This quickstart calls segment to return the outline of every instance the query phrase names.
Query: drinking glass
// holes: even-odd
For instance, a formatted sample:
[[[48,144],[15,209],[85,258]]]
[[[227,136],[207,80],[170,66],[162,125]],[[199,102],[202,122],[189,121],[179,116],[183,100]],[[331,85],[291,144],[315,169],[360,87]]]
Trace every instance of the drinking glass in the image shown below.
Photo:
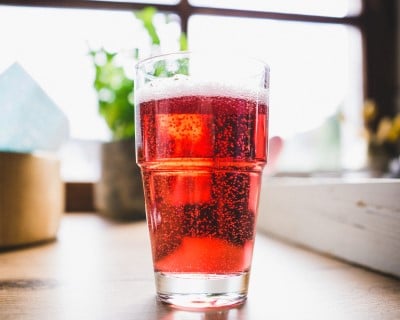
[[[175,306],[193,309],[222,307],[241,304],[246,300],[251,266],[262,172],[267,156],[268,126],[268,102],[269,70],[267,65],[257,60],[232,55],[204,54],[181,52],[149,58],[138,63],[136,69],[135,114],[137,162],[141,169],[144,188],[147,222],[150,236],[157,294],[160,300]]]

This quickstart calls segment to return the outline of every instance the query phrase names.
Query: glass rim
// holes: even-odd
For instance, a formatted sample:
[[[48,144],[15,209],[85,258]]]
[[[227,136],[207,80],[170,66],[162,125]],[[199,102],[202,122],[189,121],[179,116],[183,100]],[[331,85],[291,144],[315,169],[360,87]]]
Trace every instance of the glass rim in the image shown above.
[[[212,57],[217,58],[229,57],[229,59],[237,58],[244,60],[251,61],[260,65],[266,72],[270,73],[270,67],[266,62],[259,58],[254,57],[244,54],[221,52],[192,51],[191,51],[177,51],[175,52],[165,53],[149,57],[143,59],[138,61],[135,67],[136,71],[140,70],[143,66],[149,63],[158,61],[163,60],[167,60],[168,57],[184,58],[192,56],[205,57]]]

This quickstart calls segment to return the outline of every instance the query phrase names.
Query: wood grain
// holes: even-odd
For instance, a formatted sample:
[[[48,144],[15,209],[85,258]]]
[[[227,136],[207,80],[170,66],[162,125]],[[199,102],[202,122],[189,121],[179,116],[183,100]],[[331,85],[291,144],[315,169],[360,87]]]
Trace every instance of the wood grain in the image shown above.
[[[209,312],[192,312],[172,309],[158,302],[155,297],[150,249],[145,221],[120,224],[112,223],[92,214],[64,215],[57,242],[0,253],[0,320],[15,319],[138,319],[145,320],[160,319],[164,320],[219,319],[261,320],[267,319],[400,319],[400,281],[353,266],[334,259],[292,246],[261,234],[257,236],[249,298],[243,307]]]

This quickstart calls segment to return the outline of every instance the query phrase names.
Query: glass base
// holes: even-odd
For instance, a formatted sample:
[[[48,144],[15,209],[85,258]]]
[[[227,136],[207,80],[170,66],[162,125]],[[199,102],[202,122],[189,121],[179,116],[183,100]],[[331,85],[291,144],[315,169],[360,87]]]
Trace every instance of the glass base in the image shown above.
[[[162,302],[170,304],[177,307],[188,309],[207,309],[220,308],[238,305],[243,303],[247,297],[247,291],[249,279],[249,272],[230,274],[226,275],[212,274],[198,274],[176,273],[168,273],[156,272],[155,274],[157,291],[158,297]]]

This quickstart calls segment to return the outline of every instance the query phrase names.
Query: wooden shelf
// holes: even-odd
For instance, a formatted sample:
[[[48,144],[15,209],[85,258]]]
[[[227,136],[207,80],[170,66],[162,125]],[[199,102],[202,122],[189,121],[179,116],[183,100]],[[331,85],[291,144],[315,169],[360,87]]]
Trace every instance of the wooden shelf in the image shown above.
[[[400,179],[352,179],[348,180],[340,178],[272,178],[264,177],[259,209],[259,218],[258,225],[260,229],[276,236],[321,252],[385,273],[400,277],[400,203],[399,199],[400,191]]]

